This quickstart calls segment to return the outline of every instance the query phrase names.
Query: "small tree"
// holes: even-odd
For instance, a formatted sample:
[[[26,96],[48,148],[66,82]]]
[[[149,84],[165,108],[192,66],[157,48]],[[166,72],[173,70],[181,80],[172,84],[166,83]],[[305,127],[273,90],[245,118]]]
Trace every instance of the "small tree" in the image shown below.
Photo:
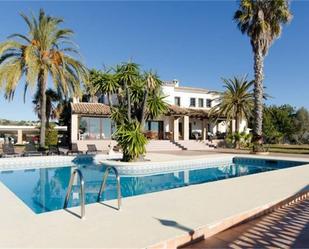
[[[309,113],[307,109],[303,107],[302,107],[298,110],[297,111],[294,120],[294,124],[296,128],[296,131],[292,138],[294,138],[296,143],[309,143]]]
[[[58,131],[56,130],[54,125],[50,125],[46,130],[46,146],[56,146],[58,143]]]
[[[266,142],[270,143],[274,143],[291,142],[293,134],[296,132],[294,123],[295,111],[293,107],[289,105],[285,105],[277,106],[273,105],[268,107],[265,107],[265,111],[263,117],[263,131]]]

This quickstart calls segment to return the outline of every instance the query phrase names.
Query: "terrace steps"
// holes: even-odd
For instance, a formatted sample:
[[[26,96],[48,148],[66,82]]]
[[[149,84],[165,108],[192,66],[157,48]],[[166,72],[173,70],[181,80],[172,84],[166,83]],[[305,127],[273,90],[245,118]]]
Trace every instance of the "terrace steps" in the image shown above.
[[[187,150],[212,150],[214,149],[214,145],[207,141],[195,140],[180,140],[176,142],[178,143],[178,144]]]
[[[148,145],[147,143],[146,149],[148,152],[155,151],[170,151],[189,150],[212,150],[214,149],[214,145],[207,141],[186,140],[173,141],[165,140],[149,140]]]
[[[149,140],[148,144],[146,146],[146,151],[150,152],[153,151],[179,151],[183,149],[181,148],[175,144],[168,140]]]

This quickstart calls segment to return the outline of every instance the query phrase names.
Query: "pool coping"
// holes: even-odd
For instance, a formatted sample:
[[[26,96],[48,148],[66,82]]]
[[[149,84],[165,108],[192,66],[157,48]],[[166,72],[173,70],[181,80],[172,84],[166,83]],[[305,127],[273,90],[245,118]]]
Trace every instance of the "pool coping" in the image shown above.
[[[65,156],[61,155],[41,156],[18,157],[4,158],[0,158],[0,171],[24,170],[27,169],[45,168],[68,167],[75,166],[75,162],[85,160],[92,160],[96,163],[108,159],[108,160],[113,159],[119,159],[121,154],[114,154],[110,155],[101,153],[93,155],[89,154],[88,156],[87,154],[72,156],[67,155]]]
[[[118,171],[120,175],[131,176],[145,176],[149,175],[169,173],[179,171],[192,170],[208,168],[212,167],[216,167],[225,166],[230,163],[230,165],[235,157],[240,158],[248,158],[259,159],[266,158],[269,160],[294,161],[301,162],[305,162],[309,164],[309,159],[301,158],[302,159],[291,158],[287,158],[283,159],[279,157],[275,156],[271,156],[247,155],[236,155],[226,154],[220,155],[219,160],[218,159],[218,155],[212,154],[202,158],[187,159],[166,161],[154,162],[129,162],[113,161],[101,160],[100,163],[109,166],[115,167]]]

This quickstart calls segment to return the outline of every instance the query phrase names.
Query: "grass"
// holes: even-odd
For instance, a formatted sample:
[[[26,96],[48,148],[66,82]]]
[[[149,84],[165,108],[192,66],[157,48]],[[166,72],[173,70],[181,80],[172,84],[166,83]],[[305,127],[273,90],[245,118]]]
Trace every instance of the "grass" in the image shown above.
[[[267,151],[272,152],[282,153],[295,154],[309,154],[309,144],[266,144],[264,145]]]
[[[309,149],[309,144],[296,145],[292,144],[266,144],[266,146],[268,146],[272,148],[279,148],[294,149]]]
[[[271,152],[285,153],[298,154],[309,154],[309,145],[299,145],[281,144],[267,144],[266,143],[265,148],[268,148],[268,151]]]
[[[309,144],[303,145],[299,145],[281,144],[265,144],[264,147],[268,152],[280,153],[295,154],[309,154]],[[241,148],[244,150],[250,150],[250,148]]]

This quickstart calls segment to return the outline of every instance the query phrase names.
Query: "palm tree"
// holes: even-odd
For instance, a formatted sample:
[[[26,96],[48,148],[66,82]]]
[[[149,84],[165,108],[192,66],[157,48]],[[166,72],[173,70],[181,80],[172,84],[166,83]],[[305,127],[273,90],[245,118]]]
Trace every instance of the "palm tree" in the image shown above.
[[[50,127],[49,126],[49,119],[54,119],[58,117],[58,104],[56,107],[55,103],[60,101],[62,98],[62,97],[60,93],[58,93],[52,89],[47,89],[45,94],[46,96],[46,128]],[[34,98],[32,102],[34,105],[34,109],[35,113],[37,113],[39,119],[41,119],[41,97],[40,90],[38,89],[34,96]]]
[[[243,34],[247,34],[250,40],[254,55],[254,73],[255,77],[254,86],[254,95],[255,103],[254,114],[253,141],[257,147],[253,150],[258,150],[262,143],[263,102],[263,84],[264,74],[263,70],[264,64],[264,58],[275,39],[279,37],[282,29],[282,25],[288,22],[292,16],[289,9],[289,4],[287,0],[241,0],[239,8],[234,15],[234,19]]]
[[[79,52],[74,48],[71,38],[74,32],[69,29],[62,29],[58,26],[63,23],[63,19],[53,17],[45,14],[44,10],[40,10],[38,18],[33,15],[29,16],[21,14],[28,27],[28,31],[26,35],[20,34],[14,34],[8,37],[8,40],[0,44],[0,84],[5,85],[5,97],[10,100],[14,97],[15,90],[22,77],[25,76],[25,91],[30,87],[37,85],[41,95],[40,104],[41,111],[40,144],[43,148],[45,145],[46,113],[46,91],[49,77],[51,79],[56,88],[60,90],[65,96],[69,94],[77,95],[80,91],[80,81],[87,82],[87,70],[81,62],[73,57]]]
[[[238,135],[240,131],[240,121],[245,118],[246,118],[248,121],[251,115],[254,103],[252,88],[254,81],[248,81],[245,75],[244,77],[240,78],[239,77],[235,77],[231,79],[222,79],[226,90],[223,92],[217,100],[218,104],[213,107],[210,112],[210,115],[218,118],[223,116],[226,117],[226,122],[229,123],[235,120],[235,131]]]

